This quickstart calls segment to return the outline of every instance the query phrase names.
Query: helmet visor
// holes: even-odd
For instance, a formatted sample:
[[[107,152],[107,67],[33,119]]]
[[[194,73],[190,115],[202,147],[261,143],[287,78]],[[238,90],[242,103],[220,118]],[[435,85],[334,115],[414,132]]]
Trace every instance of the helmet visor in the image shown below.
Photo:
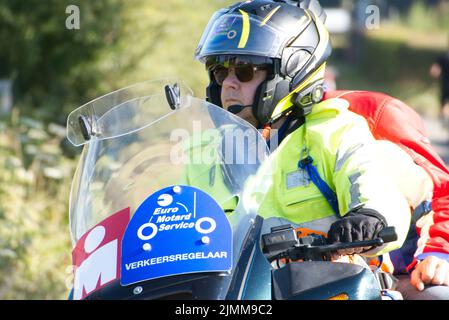
[[[282,46],[288,37],[286,33],[265,21],[253,16],[248,15],[245,11],[240,10],[240,14],[232,13],[233,14],[214,15],[208,25],[204,33],[196,50],[195,58],[203,62],[206,57],[212,55],[234,54],[243,55],[254,55],[275,58],[279,58]]]

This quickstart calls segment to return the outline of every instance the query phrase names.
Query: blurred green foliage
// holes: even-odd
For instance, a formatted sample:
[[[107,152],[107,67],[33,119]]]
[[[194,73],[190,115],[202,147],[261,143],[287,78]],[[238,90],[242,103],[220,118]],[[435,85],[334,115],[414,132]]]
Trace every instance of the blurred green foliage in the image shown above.
[[[62,123],[64,116],[62,112],[68,104],[79,103],[79,98],[91,94],[101,80],[98,61],[102,60],[102,52],[107,48],[114,50],[118,43],[123,31],[120,27],[124,17],[122,13],[125,5],[118,0],[82,1],[67,1],[49,0],[44,3],[38,0],[21,1],[7,0],[0,3],[0,42],[6,44],[0,52],[0,77],[12,79],[16,103],[22,107],[23,111],[31,114],[39,109],[44,116],[52,117],[60,115],[57,119]],[[67,30],[66,25],[66,8],[70,3],[81,7],[81,30]]]
[[[413,108],[424,114],[431,116],[437,116],[440,108],[439,101],[439,88],[438,81],[430,77],[429,68],[439,55],[449,48],[449,2],[443,2],[433,9],[426,6],[422,0],[415,0],[408,12],[392,16],[390,20],[382,21],[378,29],[366,30],[360,46],[361,50],[360,57],[357,61],[348,61],[344,56],[343,49],[338,48],[331,59],[331,64],[338,69],[338,88],[343,89],[351,89],[381,91],[394,96],[404,101]],[[346,44],[351,45],[350,39]]]
[[[21,115],[15,110],[9,119],[0,119],[0,271],[0,299],[51,299],[62,298],[67,295],[66,280],[70,278],[70,269],[65,269],[71,265],[70,256],[70,236],[68,226],[68,196],[76,162],[62,155],[59,145],[65,134],[64,128],[54,123],[46,124]]]
[[[436,8],[429,6],[424,0],[414,0],[410,10],[406,14],[398,15],[393,19],[393,23],[400,24],[417,31],[430,32],[444,30],[449,31],[449,3],[446,1],[440,1]]]
[[[203,28],[214,11],[230,2],[223,0],[206,1],[194,0],[187,2],[178,0],[158,1],[132,0],[128,1],[112,0],[48,0],[44,2],[37,0],[20,1],[5,0],[0,3],[0,42],[2,46],[0,53],[0,78],[12,79],[16,106],[20,107],[22,113],[49,121],[64,123],[69,112],[78,106],[98,96],[139,81],[169,76],[178,76],[182,78],[202,95],[206,75],[201,64],[193,60],[194,49],[199,40]],[[70,14],[65,12],[68,5],[75,5],[79,7],[80,15],[80,28],[71,30],[66,28],[66,21]]]

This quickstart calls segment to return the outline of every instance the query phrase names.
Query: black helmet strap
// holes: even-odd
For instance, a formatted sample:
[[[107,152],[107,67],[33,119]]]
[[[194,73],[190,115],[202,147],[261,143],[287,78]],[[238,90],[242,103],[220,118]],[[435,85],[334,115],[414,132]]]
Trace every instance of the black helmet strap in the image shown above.
[[[289,94],[290,90],[290,81],[289,81],[277,75],[271,80],[266,80],[259,85],[256,91],[255,97],[253,105],[253,113],[258,121],[260,127],[268,123],[275,106],[279,103],[279,101]]]
[[[206,89],[206,99],[207,101],[220,107],[222,107],[221,98],[221,86],[220,86],[213,80],[211,80],[207,88]]]

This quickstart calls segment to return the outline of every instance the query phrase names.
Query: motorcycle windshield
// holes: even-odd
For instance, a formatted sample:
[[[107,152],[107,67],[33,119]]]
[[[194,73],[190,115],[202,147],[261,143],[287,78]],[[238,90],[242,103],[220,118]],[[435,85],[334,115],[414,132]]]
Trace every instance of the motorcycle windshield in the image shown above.
[[[67,120],[67,135],[68,139],[73,145],[78,146],[84,145],[94,136],[97,140],[108,139],[127,134],[140,129],[168,114],[172,111],[166,102],[165,86],[176,84],[175,88],[179,94],[179,101],[177,101],[177,107],[181,107],[187,104],[183,100],[193,96],[192,90],[173,77],[168,79],[153,80],[140,83],[112,92],[91,101],[78,108],[70,113]],[[84,126],[80,125],[80,118],[85,121]]]
[[[147,198],[157,191],[170,186],[190,186],[200,189],[208,194],[221,206],[231,225],[233,236],[232,250],[234,258],[239,255],[246,235],[254,222],[256,204],[246,203],[241,195],[248,181],[268,155],[268,149],[264,139],[253,126],[219,107],[193,96],[177,82],[179,96],[174,111],[169,105],[165,90],[168,81],[151,82],[151,88],[148,92],[132,86],[119,93],[122,99],[107,95],[93,101],[103,109],[92,118],[98,132],[91,130],[87,140],[80,127],[82,116],[96,114],[92,103],[73,112],[68,119],[68,136],[73,143],[84,146],[72,184],[70,199],[70,225],[72,240],[74,245],[93,227],[119,211],[128,208],[131,216]]]

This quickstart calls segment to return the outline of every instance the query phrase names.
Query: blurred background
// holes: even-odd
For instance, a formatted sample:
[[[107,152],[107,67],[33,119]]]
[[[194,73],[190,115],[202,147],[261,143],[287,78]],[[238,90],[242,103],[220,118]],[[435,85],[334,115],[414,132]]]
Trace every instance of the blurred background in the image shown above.
[[[133,0],[126,1],[112,0],[81,1],[69,0],[0,0],[0,299],[66,299],[70,290],[71,274],[71,246],[68,219],[68,201],[71,181],[81,149],[70,146],[65,137],[65,125],[68,114],[77,107],[99,96],[140,81],[177,75],[194,90],[196,96],[204,97],[208,80],[204,67],[193,59],[193,54],[204,27],[214,11],[235,2],[226,0],[175,0],[155,1]],[[434,146],[448,162],[448,134],[439,121],[440,99],[439,80],[430,76],[429,69],[439,55],[449,50],[449,0],[320,0],[328,14],[327,25],[331,32],[334,49],[329,65],[328,84],[339,89],[351,89],[381,91],[397,97],[422,114]],[[79,23],[72,17],[74,5],[79,9]]]

